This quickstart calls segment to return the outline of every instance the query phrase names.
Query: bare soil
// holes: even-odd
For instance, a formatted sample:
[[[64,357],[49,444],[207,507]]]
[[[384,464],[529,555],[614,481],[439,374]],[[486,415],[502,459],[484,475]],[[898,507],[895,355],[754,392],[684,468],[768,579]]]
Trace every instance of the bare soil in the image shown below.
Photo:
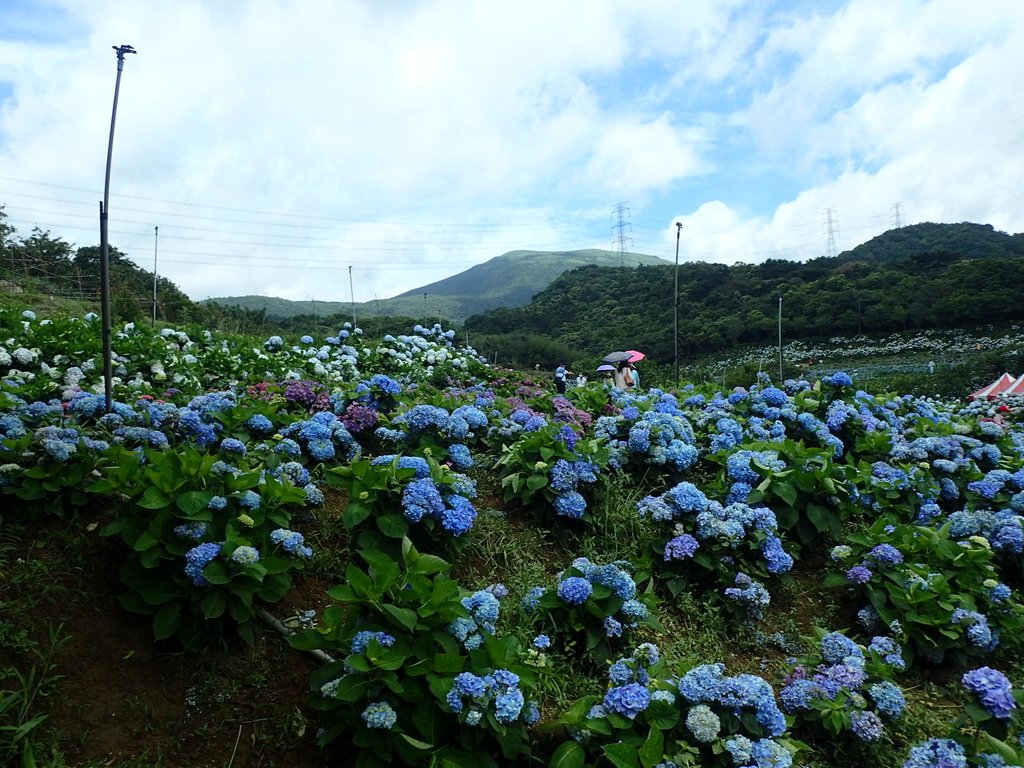
[[[117,572],[124,557],[117,543],[103,539],[88,521],[49,520],[26,530],[0,570],[0,604],[17,607],[22,621],[31,607],[29,635],[43,648],[49,627],[60,627],[64,640],[53,657],[54,672],[62,676],[34,710],[48,713],[41,742],[49,740],[68,765],[109,766],[215,766],[296,768],[339,764],[335,755],[316,746],[316,715],[303,704],[310,675],[321,662],[290,647],[281,635],[269,628],[259,633],[253,646],[234,638],[222,648],[199,653],[184,653],[171,642],[154,644],[149,617],[126,613],[116,599],[122,588]],[[299,576],[293,590],[271,611],[281,619],[304,609],[323,610],[329,583],[314,576]],[[34,660],[30,654],[0,647],[0,668],[12,664],[25,671]],[[46,581],[42,597],[29,603],[8,588],[30,587],[38,578]]]

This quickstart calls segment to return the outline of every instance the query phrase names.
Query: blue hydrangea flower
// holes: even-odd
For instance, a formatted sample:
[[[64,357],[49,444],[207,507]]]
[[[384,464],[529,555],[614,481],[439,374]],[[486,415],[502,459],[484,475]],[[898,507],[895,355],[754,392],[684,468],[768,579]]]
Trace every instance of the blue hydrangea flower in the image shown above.
[[[553,504],[558,515],[572,519],[580,519],[586,511],[586,501],[582,495],[576,491],[564,491],[555,498]]]
[[[375,631],[363,630],[355,634],[352,639],[350,645],[350,651],[354,654],[361,654],[365,652],[369,644],[372,640],[376,640],[381,647],[388,648],[393,646],[395,642],[395,638],[391,635],[382,631]]]
[[[906,706],[906,700],[900,688],[890,681],[883,681],[870,686],[869,693],[874,700],[879,713],[891,719],[900,718]]]
[[[234,438],[226,438],[221,441],[219,448],[223,452],[230,453],[235,455],[242,456],[246,455],[247,451],[245,444],[239,440]]]
[[[628,683],[624,685],[611,688],[606,694],[604,700],[604,706],[608,709],[632,720],[649,706],[651,700],[649,691],[647,687],[638,683]]]
[[[546,590],[542,587],[537,586],[530,589],[522,599],[522,604],[523,610],[527,613],[532,613],[537,607],[540,598]]]
[[[697,740],[703,743],[710,743],[718,737],[721,729],[721,722],[718,716],[705,704],[699,704],[691,708],[686,718],[686,725]]]
[[[858,565],[850,568],[846,574],[848,580],[854,584],[863,584],[868,582],[872,577],[872,572],[866,567],[862,565]]]
[[[441,493],[434,481],[428,477],[416,479],[405,486],[402,497],[403,513],[409,521],[415,523],[419,522],[425,517],[440,517],[444,511],[445,507]]]
[[[509,689],[497,695],[494,700],[495,710],[495,718],[498,722],[506,724],[514,722],[520,715],[522,711],[524,703],[524,697],[521,691],[517,688],[509,688]]]
[[[679,560],[683,560],[692,556],[699,547],[699,543],[697,539],[688,533],[684,533],[673,538],[666,543],[664,551],[664,561]]]
[[[240,506],[247,509],[253,510],[258,509],[261,505],[261,499],[258,493],[251,490],[245,490],[241,495],[238,500]]]
[[[567,578],[558,584],[557,591],[558,598],[571,605],[582,605],[590,596],[593,590],[591,583],[585,578],[572,576]]]
[[[704,702],[712,702],[718,699],[724,677],[724,664],[719,663],[696,666],[677,681],[677,687],[680,693],[691,702],[697,703]]]
[[[475,520],[477,512],[471,501],[465,497],[452,494],[447,497],[447,506],[441,514],[442,527],[449,532],[456,536],[460,536],[471,529]]]
[[[173,530],[175,534],[184,538],[190,538],[197,541],[201,539],[206,535],[209,525],[205,522],[193,522],[191,523],[176,525]]]
[[[937,739],[933,738],[911,748],[907,760],[903,763],[903,768],[967,768],[968,765],[963,746],[951,739]]]
[[[211,586],[204,576],[202,572],[209,563],[219,555],[222,547],[222,543],[206,542],[191,549],[185,554],[186,562],[184,569],[187,576],[198,586]]]
[[[869,742],[874,742],[881,739],[883,732],[883,724],[879,717],[873,712],[869,710],[855,710],[850,714],[851,728],[853,731],[862,741]]]
[[[842,371],[838,371],[830,376],[826,376],[822,379],[823,383],[839,388],[852,386],[853,382],[851,377],[846,373]]]
[[[1016,706],[1012,691],[1012,685],[1006,675],[989,667],[985,666],[966,672],[961,679],[967,689],[976,694],[983,707],[994,717],[1005,720],[1011,717]]]
[[[838,664],[850,657],[862,659],[864,655],[862,650],[857,643],[839,632],[830,632],[823,637],[820,643],[823,660],[829,664]]]
[[[881,564],[889,566],[897,565],[903,562],[903,554],[895,547],[886,543],[875,545],[868,553],[868,557]]]
[[[280,545],[284,551],[297,556],[309,559],[313,554],[312,550],[304,544],[304,538],[302,534],[288,529],[282,529],[278,528],[271,532],[270,537],[272,543]]]

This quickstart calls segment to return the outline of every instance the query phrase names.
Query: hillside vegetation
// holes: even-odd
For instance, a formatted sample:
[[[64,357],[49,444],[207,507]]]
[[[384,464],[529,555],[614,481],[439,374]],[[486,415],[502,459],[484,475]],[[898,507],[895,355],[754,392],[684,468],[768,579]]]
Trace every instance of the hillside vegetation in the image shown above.
[[[303,316],[307,317],[344,316],[350,320],[354,308],[357,317],[406,316],[418,318],[422,322],[440,321],[461,324],[466,317],[500,307],[516,307],[528,304],[533,296],[566,271],[586,265],[602,267],[665,264],[661,258],[642,254],[621,254],[599,249],[583,249],[568,251],[546,251],[518,250],[506,253],[451,277],[419,287],[393,297],[355,304],[343,302],[292,301],[272,297],[252,296],[213,298],[209,302],[255,310],[265,310],[268,318],[281,319]]]
[[[773,356],[764,349],[777,344],[780,316],[785,343],[834,338],[905,336],[924,330],[967,329],[981,337],[1024,320],[1024,281],[1019,280],[1024,252],[1024,236],[1001,233],[986,224],[919,224],[892,230],[834,258],[818,258],[805,263],[778,260],[731,266],[692,262],[679,265],[679,362],[694,375],[710,361],[748,357],[737,374],[746,375]],[[457,275],[387,300],[356,305],[356,319],[369,340],[406,333],[413,324],[442,322],[493,362],[514,366],[552,368],[562,362],[588,366],[613,348],[640,349],[647,353],[646,369],[667,384],[658,366],[674,365],[674,267],[650,256],[628,255],[630,266],[621,266],[621,256],[603,250],[558,252],[513,251]],[[38,229],[23,237],[7,224],[0,208],[0,306],[35,308],[79,314],[99,310],[97,246],[76,248]],[[353,319],[352,305],[326,302],[306,303],[263,297],[240,297],[234,307],[213,302],[194,303],[167,278],[158,278],[157,323],[193,323],[229,333],[277,334],[332,333]],[[153,275],[111,248],[112,313],[117,322],[151,318]],[[936,390],[952,395],[990,374],[1018,366],[1003,354],[978,359],[970,345],[960,353],[961,371]],[[451,320],[470,309],[469,300],[491,308],[467,318],[463,328]],[[528,305],[512,306],[528,300],[532,285],[540,290]],[[795,356],[786,351],[789,364],[814,355]]]
[[[687,358],[741,345],[770,343],[777,338],[780,313],[787,338],[815,339],[839,335],[882,334],[929,328],[949,328],[1008,323],[1024,319],[1024,282],[1019,279],[1024,262],[1024,239],[994,231],[989,225],[967,224],[922,224],[895,229],[835,258],[818,258],[805,263],[780,260],[730,266],[698,262],[679,265],[679,352]],[[513,338],[536,333],[585,354],[601,354],[615,348],[641,348],[655,359],[671,360],[674,354],[673,327],[674,267],[640,266],[623,268],[584,267],[561,275],[526,307],[497,309],[468,318],[465,327],[473,334]]]
[[[711,384],[623,391],[592,382],[556,396],[550,383],[489,366],[440,325],[369,344],[358,327],[298,342],[129,323],[114,329],[114,402],[104,405],[97,318],[42,316],[26,307],[0,317],[0,764],[54,768],[431,767],[689,768],[992,768],[1024,765],[1024,611],[1021,557],[1024,546],[1024,400],[1009,399],[996,419],[982,405],[874,391],[841,370],[813,381],[752,376],[739,391]]]

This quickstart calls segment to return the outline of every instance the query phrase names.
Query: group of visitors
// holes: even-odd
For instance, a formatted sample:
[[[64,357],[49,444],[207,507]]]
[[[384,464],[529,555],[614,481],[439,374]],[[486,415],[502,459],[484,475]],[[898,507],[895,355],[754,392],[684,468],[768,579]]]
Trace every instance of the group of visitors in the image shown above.
[[[638,388],[640,380],[639,373],[633,363],[629,361],[623,361],[614,366],[602,366],[605,386],[627,390]],[[577,376],[564,365],[560,365],[555,369],[554,378],[555,389],[558,394],[565,394],[568,384],[568,377],[576,376],[575,386],[584,386],[588,380],[583,375]]]

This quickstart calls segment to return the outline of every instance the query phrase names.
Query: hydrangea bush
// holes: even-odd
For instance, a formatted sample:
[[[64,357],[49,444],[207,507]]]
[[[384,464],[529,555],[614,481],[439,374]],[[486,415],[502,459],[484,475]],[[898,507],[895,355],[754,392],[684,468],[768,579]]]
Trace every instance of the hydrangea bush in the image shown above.
[[[174,451],[144,450],[140,453],[118,446],[112,467],[89,488],[95,493],[118,494],[126,499],[114,520],[101,529],[104,536],[117,536],[131,552],[122,569],[122,580],[128,588],[120,602],[129,611],[152,615],[155,639],[177,636],[185,647],[195,649],[234,625],[245,639],[252,639],[256,608],[279,601],[291,587],[291,574],[313,555],[301,533],[291,530],[292,509],[308,504],[307,491],[284,474],[277,478],[248,456],[206,452],[184,445]]]
[[[515,500],[532,511],[539,518],[546,521],[569,520],[588,520],[588,497],[592,497],[602,470],[607,463],[609,453],[593,439],[582,440],[571,426],[543,423],[534,430],[522,432],[512,445],[505,448],[496,463],[506,502]]]
[[[735,585],[737,575],[766,577],[775,576],[788,572],[793,567],[794,559],[785,549],[774,513],[766,507],[752,507],[740,500],[724,504],[709,498],[694,483],[683,481],[662,494],[643,498],[637,504],[638,513],[667,531],[653,543],[657,572],[665,576],[670,590],[674,595],[694,584],[709,583],[714,587],[746,587],[750,584]]]
[[[397,761],[407,765],[497,766],[496,755],[508,762],[529,752],[529,727],[539,719],[539,710],[533,698],[534,674],[531,667],[520,662],[526,657],[515,638],[496,635],[501,588],[466,593],[446,573],[451,566],[439,557],[420,553],[405,537],[398,560],[378,551],[359,551],[368,568],[348,565],[344,583],[327,591],[334,602],[324,612],[318,626],[301,631],[289,640],[295,648],[323,650],[335,658],[312,675],[310,701],[323,720],[319,740],[322,746],[339,739],[360,749],[360,765],[384,766]]]
[[[787,737],[787,724],[770,683],[750,673],[727,677],[723,663],[700,665],[676,676],[668,673],[656,646],[643,643],[629,656],[618,659],[609,668],[607,692],[602,696],[587,696],[574,703],[560,720],[573,738],[557,748],[552,764],[581,765],[588,756],[600,756],[620,768],[665,768],[687,766],[792,766],[797,745]]]
[[[798,733],[804,725],[813,737],[816,725],[831,737],[850,731],[863,742],[877,742],[883,739],[885,724],[900,719],[906,707],[906,700],[901,689],[892,679],[905,668],[898,641],[888,636],[875,636],[867,647],[859,644],[842,633],[818,629],[814,649],[788,669],[780,694],[783,709],[796,717]]]
[[[424,546],[444,548],[472,529],[477,513],[472,501],[476,494],[476,485],[471,479],[430,458],[417,455],[387,454],[326,469],[323,480],[327,485],[345,490],[349,497],[343,515],[343,522],[364,548],[375,546],[394,552],[394,545],[408,535]]]
[[[833,548],[832,559],[838,571],[827,577],[827,584],[846,589],[866,603],[859,616],[867,632],[889,629],[907,643],[908,656],[913,662],[943,663],[947,655],[959,660],[1020,648],[1024,608],[1016,592],[1000,580],[994,552],[988,540],[978,535],[959,541],[950,536],[950,522],[936,527],[896,524],[883,517],[865,532],[848,535],[846,544]]]
[[[559,574],[553,587],[534,586],[523,598],[523,606],[533,627],[550,635],[554,644],[593,664],[603,664],[611,655],[613,649],[622,646],[634,630],[642,626],[660,628],[655,611],[656,603],[650,583],[642,593],[624,561],[598,565],[585,558],[576,558],[569,567]]]

